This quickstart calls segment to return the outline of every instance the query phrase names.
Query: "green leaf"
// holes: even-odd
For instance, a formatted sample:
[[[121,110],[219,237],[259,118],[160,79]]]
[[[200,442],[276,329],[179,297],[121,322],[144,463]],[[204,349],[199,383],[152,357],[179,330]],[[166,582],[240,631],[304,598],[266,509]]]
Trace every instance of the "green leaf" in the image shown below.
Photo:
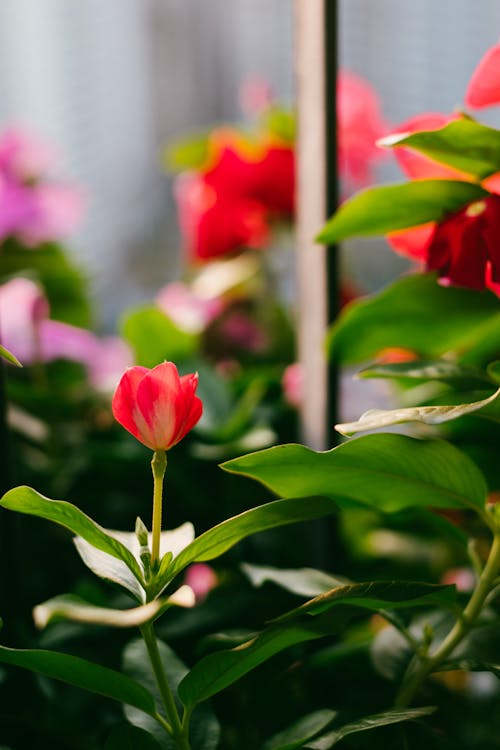
[[[22,367],[23,366],[15,356],[8,350],[4,347],[0,345],[0,357],[4,359],[10,363],[18,367]]]
[[[121,324],[122,335],[130,344],[134,352],[137,364],[150,368],[165,360],[176,361],[185,359],[193,355],[197,351],[199,339],[197,335],[183,331],[176,326],[160,309],[152,306],[146,306],[128,312],[123,318]]]
[[[330,590],[335,587],[345,583],[322,571],[310,568],[290,569],[281,569],[253,564],[243,563],[240,568],[250,580],[254,586],[258,587],[267,582],[271,582],[298,596],[312,597]]]
[[[454,594],[454,587],[435,586],[431,584],[384,582],[375,582],[342,586],[329,593],[329,598],[319,597],[273,621],[267,628],[248,641],[229,650],[218,651],[202,658],[180,683],[178,693],[185,706],[189,707],[218,693],[279,652],[294,645],[313,640],[342,631],[353,617],[359,615],[359,609],[381,609],[427,605],[437,601],[450,602]]]
[[[164,602],[157,599],[142,606],[129,609],[120,610],[101,607],[92,605],[79,597],[72,595],[64,595],[55,597],[35,607],[33,613],[35,623],[38,628],[44,628],[55,620],[68,620],[81,623],[96,624],[120,628],[137,627],[155,618],[163,607]]]
[[[8,491],[0,501],[0,505],[7,509],[47,519],[59,524],[86,540],[89,544],[115,558],[124,562],[139,582],[143,583],[142,573],[137,561],[131,552],[120,542],[115,538],[107,534],[105,530],[75,506],[65,501],[59,501],[48,499],[31,488],[26,486],[21,486]]]
[[[427,358],[439,357],[448,351],[467,352],[470,362],[475,351],[480,356],[494,356],[500,347],[500,300],[491,293],[451,287],[444,287],[436,283],[436,274],[414,274],[404,277],[372,297],[349,305],[330,331],[328,344],[331,357],[342,364],[364,362],[374,357],[382,350],[393,347],[401,347],[412,350]]]
[[[304,446],[292,444],[278,446],[228,461],[222,465],[225,470],[253,478],[266,485],[274,492],[285,497],[292,495],[322,495],[334,500],[341,509],[366,505],[374,507],[383,512],[395,512],[408,507],[471,507],[482,512],[487,492],[485,479],[475,464],[463,453],[451,444],[435,440],[423,441],[397,434],[377,434],[357,438],[326,452],[316,452]]]
[[[137,708],[151,716],[155,715],[156,709],[153,697],[142,685],[119,672],[71,655],[56,652],[41,650],[29,650],[13,649],[0,646],[0,662],[25,668],[51,678],[56,679],[91,692],[99,694]]]
[[[377,714],[371,715],[350,723],[346,724],[342,727],[333,730],[327,734],[307,744],[307,750],[328,750],[348,735],[398,723],[415,720],[428,715],[436,711],[435,707],[421,707],[423,708],[405,709],[400,710],[396,709]]]
[[[468,117],[463,117],[447,124],[438,130],[417,132],[409,134],[391,135],[378,141],[378,145],[394,147],[408,147],[426,155],[435,161],[455,168],[480,181],[495,173],[500,171],[500,131],[482,124]]]
[[[151,734],[137,727],[127,724],[123,724],[115,727],[107,739],[102,750],[159,750],[160,746]]]
[[[489,406],[499,398],[500,389],[487,398],[475,402],[452,405],[426,406],[409,407],[391,410],[372,409],[362,414],[358,421],[354,422],[335,425],[335,430],[344,435],[351,435],[355,433],[382,428],[392,425],[410,422],[418,422],[432,425],[439,424],[459,418],[468,414],[481,414],[481,410]]]
[[[209,153],[209,137],[208,133],[190,135],[171,144],[163,151],[162,158],[162,164],[167,171],[197,170],[202,168],[206,164]]]
[[[276,735],[265,743],[262,750],[300,750],[306,741],[310,740],[327,727],[333,720],[336,716],[338,712],[327,709],[323,709],[314,712],[303,717],[296,722],[290,727]]]
[[[227,520],[210,529],[198,537],[190,544],[174,559],[171,569],[166,572],[171,579],[192,562],[208,561],[219,556],[243,539],[255,533],[297,522],[316,519],[335,512],[336,508],[329,500],[323,497],[308,497],[277,500],[249,510]]]
[[[161,697],[154,674],[151,667],[146,647],[142,639],[136,639],[128,644],[123,655],[124,671],[131,676],[154,696],[158,705],[160,714],[166,718]],[[213,713],[206,707],[200,707],[193,713],[190,724],[191,728],[190,737],[192,750],[216,750],[219,741],[220,727]],[[128,719],[132,724],[145,730],[153,735],[162,748],[166,750],[174,750],[178,746],[165,732],[161,726],[149,716],[134,707],[127,706],[124,711]],[[167,644],[158,640],[158,647],[161,661],[178,707],[177,691],[179,683],[187,673],[187,668]]]
[[[454,585],[442,585],[417,582],[397,581],[374,581],[337,586],[331,590],[321,594],[300,606],[276,618],[273,622],[283,622],[293,620],[304,615],[316,616],[329,611],[334,606],[347,604],[374,610],[410,608],[417,606],[426,606],[439,604],[440,606],[451,607],[456,604],[456,590]]]
[[[383,234],[420,225],[433,221],[439,221],[445,216],[458,210],[468,203],[479,200],[490,194],[477,184],[462,181],[446,180],[417,180],[407,183],[371,188],[361,191],[341,205],[316,238],[317,241],[328,245],[333,244],[353,236]]]
[[[391,364],[374,364],[357,373],[358,378],[374,378],[425,381],[432,380],[464,388],[484,388],[492,385],[492,381],[497,382],[483,370],[477,367],[467,366],[441,359],[435,360],[427,360],[420,359],[407,362],[398,362]]]

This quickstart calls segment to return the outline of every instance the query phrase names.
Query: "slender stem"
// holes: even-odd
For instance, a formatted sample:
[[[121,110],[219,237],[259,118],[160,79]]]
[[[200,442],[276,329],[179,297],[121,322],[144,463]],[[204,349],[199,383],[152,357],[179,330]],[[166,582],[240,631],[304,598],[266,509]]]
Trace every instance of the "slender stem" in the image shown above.
[[[453,652],[456,647],[474,626],[493,587],[500,571],[500,531],[497,531],[494,536],[488,560],[479,578],[477,585],[459,619],[434,653],[427,658],[422,660],[414,657],[408,669],[406,678],[395,701],[395,706],[404,707],[410,704],[426,678]]]
[[[166,452],[162,450],[158,450],[154,452],[151,463],[154,481],[153,502],[152,531],[152,542],[151,565],[152,570],[155,570],[159,562],[160,548],[160,540],[162,520],[163,482],[167,464],[167,459]]]
[[[152,623],[149,623],[141,627],[141,631],[148,653],[169,722],[165,727],[175,741],[178,750],[191,750],[188,734],[188,727],[187,722],[183,723],[181,722],[175,700],[169,684],[162,664],[155,633]]]

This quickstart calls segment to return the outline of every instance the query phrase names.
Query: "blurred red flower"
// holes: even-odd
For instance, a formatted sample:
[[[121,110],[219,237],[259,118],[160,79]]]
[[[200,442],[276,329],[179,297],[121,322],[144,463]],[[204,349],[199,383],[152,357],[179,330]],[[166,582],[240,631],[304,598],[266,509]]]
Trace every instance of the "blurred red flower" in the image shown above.
[[[178,443],[197,423],[202,413],[202,402],[195,394],[198,381],[198,374],[190,374],[180,377],[174,362],[164,362],[151,369],[138,366],[132,367],[125,371],[115,391],[112,402],[112,408],[115,419],[142,443],[153,450],[168,450]]]
[[[464,100],[465,105],[473,109],[477,109],[493,105],[500,104],[500,42],[487,50],[474,71],[468,84]]]

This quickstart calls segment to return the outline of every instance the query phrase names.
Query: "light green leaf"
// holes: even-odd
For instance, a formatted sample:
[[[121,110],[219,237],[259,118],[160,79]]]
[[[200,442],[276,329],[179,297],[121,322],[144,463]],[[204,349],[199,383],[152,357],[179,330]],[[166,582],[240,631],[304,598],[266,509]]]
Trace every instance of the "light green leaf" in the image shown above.
[[[0,345],[0,358],[4,359],[10,363],[18,367],[22,367],[23,366],[19,360],[15,357],[16,356],[4,347]]]
[[[329,500],[323,497],[309,497],[279,500],[248,510],[213,527],[198,537],[190,544],[173,560],[172,567],[167,573],[170,580],[190,563],[210,560],[219,556],[243,539],[255,533],[297,522],[316,519],[335,512],[336,508]]]
[[[347,436],[355,433],[382,428],[392,425],[410,422],[418,422],[431,425],[440,424],[473,413],[481,414],[481,410],[490,405],[499,398],[500,389],[487,398],[464,404],[432,406],[418,406],[391,410],[371,409],[366,412],[355,422],[339,424],[335,425],[335,429],[340,433]]]
[[[31,488],[26,486],[21,486],[8,491],[0,501],[0,505],[7,509],[53,521],[63,526],[84,539],[95,548],[119,560],[123,561],[139,582],[143,585],[143,576],[138,562],[130,551],[122,543],[112,536],[75,506],[65,501],[59,501],[48,499]]]
[[[134,352],[137,364],[151,368],[165,360],[179,361],[194,355],[197,350],[199,339],[197,335],[179,329],[170,318],[165,315],[160,309],[153,306],[146,306],[128,312],[121,321],[121,329],[123,337],[130,343]]]
[[[43,675],[110,698],[134,707],[153,717],[157,713],[153,696],[142,685],[119,672],[71,655],[56,652],[41,650],[29,650],[13,649],[0,646],[0,662],[25,668]]]
[[[45,627],[54,620],[68,620],[81,623],[96,624],[120,628],[137,627],[155,618],[165,603],[158,599],[141,606],[129,609],[121,610],[106,608],[92,605],[79,597],[71,595],[55,597],[35,607],[33,611],[33,615],[36,626],[41,629]]]
[[[407,362],[398,362],[391,364],[374,364],[357,373],[358,378],[375,378],[426,381],[432,380],[452,385],[456,387],[476,389],[491,386],[494,378],[489,376],[485,371],[477,367],[467,366],[441,359],[435,360],[428,360],[419,359]]]
[[[482,357],[495,356],[500,346],[500,300],[491,293],[438,285],[436,275],[432,274],[413,274],[400,279],[377,294],[348,306],[330,331],[328,344],[331,357],[342,364],[358,363],[372,359],[385,349],[395,347],[409,349],[426,358],[436,358],[452,350],[460,354],[467,352],[469,362],[473,361],[474,355]]]
[[[310,568],[290,569],[282,569],[254,564],[242,563],[241,568],[244,573],[256,587],[262,586],[265,582],[272,582],[292,593],[299,596],[312,597],[330,590],[335,587],[346,583],[335,578],[331,575],[320,570]]]
[[[400,710],[396,709],[365,717],[356,721],[347,724],[342,727],[333,730],[327,734],[307,744],[307,750],[328,750],[348,735],[406,721],[412,721],[431,714],[436,710],[435,707],[421,707],[423,708],[405,709]]]
[[[480,181],[500,170],[500,131],[482,124],[468,117],[463,117],[449,123],[437,130],[416,132],[409,134],[397,134],[391,135],[378,141],[378,145],[393,147],[409,147],[423,154],[440,163],[450,166],[475,178]]]
[[[327,709],[323,709],[314,712],[303,717],[296,722],[290,727],[276,735],[264,744],[262,750],[300,750],[306,741],[310,740],[327,727],[333,720],[336,716],[338,712]]]
[[[331,498],[340,508],[350,508],[365,504],[385,512],[395,512],[408,507],[471,507],[482,512],[487,492],[485,479],[475,464],[462,452],[450,444],[438,440],[423,441],[396,434],[377,434],[357,438],[326,452],[316,452],[304,446],[291,444],[278,446],[231,460],[222,465],[225,470],[253,478],[266,485],[274,492],[284,497],[291,495],[321,495]]]
[[[330,245],[353,236],[383,234],[420,225],[433,221],[440,221],[446,214],[455,212],[468,203],[485,197],[490,194],[475,183],[450,180],[417,180],[407,183],[371,188],[361,191],[341,205],[316,238],[318,242]]]

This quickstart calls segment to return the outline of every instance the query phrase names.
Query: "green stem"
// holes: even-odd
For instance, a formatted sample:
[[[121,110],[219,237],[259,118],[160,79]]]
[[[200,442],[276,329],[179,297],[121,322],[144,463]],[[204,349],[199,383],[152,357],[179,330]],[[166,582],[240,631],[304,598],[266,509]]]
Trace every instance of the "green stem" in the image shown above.
[[[493,587],[500,571],[500,531],[497,531],[494,536],[488,560],[479,578],[477,585],[460,617],[435,652],[428,657],[421,660],[416,657],[411,662],[395,703],[396,707],[404,707],[410,704],[426,678],[453,652],[456,647],[474,626]]]
[[[164,726],[176,743],[177,750],[191,750],[188,734],[189,728],[187,722],[181,722],[178,710],[162,664],[155,632],[152,624],[149,623],[141,627],[141,633],[147,649],[150,661],[162,699],[169,722],[164,722]]]
[[[153,572],[159,563],[160,551],[160,540],[162,520],[163,484],[167,463],[167,459],[166,452],[162,450],[155,450],[151,463],[154,481],[153,502],[152,529],[152,542],[151,565]]]

